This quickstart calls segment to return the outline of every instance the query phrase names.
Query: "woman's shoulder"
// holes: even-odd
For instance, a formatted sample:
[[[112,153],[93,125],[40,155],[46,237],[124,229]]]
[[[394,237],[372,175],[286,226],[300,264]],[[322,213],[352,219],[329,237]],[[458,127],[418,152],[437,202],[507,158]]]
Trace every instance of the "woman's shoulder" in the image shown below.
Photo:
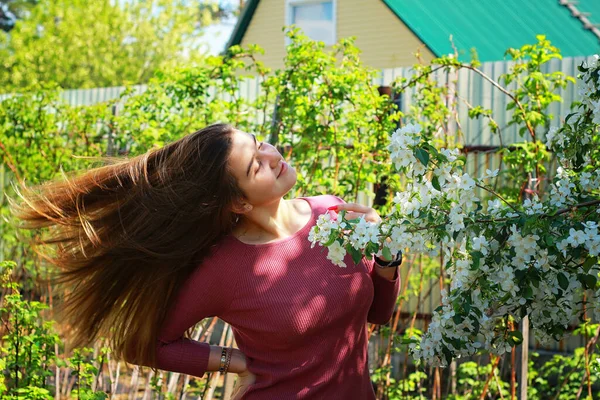
[[[211,245],[198,265],[199,268],[204,268],[208,265],[219,265],[219,273],[224,273],[228,266],[239,264],[240,258],[243,259],[244,253],[244,246],[239,245],[242,243],[232,239],[231,235],[226,235],[212,245]]]
[[[323,195],[319,195],[313,196],[301,197],[309,201],[314,208],[324,208],[326,209],[331,206],[346,202],[338,196],[327,194]]]

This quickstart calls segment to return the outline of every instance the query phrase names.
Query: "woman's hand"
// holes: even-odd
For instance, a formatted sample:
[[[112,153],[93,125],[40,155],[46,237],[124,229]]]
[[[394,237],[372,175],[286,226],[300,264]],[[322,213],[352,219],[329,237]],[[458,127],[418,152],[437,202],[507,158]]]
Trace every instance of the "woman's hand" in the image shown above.
[[[346,210],[345,218],[349,220],[353,219],[357,219],[364,216],[366,221],[369,222],[379,223],[381,219],[379,215],[375,209],[355,203],[343,203],[335,206],[328,208],[339,213],[339,211]]]
[[[256,382],[256,376],[249,371],[246,370],[239,373],[233,390],[231,400],[237,400],[241,399],[251,385]]]
[[[238,375],[232,393],[231,400],[240,400],[249,387],[251,385],[256,382],[256,376],[248,370],[248,360],[244,353],[236,348],[233,351],[230,367],[228,371]]]

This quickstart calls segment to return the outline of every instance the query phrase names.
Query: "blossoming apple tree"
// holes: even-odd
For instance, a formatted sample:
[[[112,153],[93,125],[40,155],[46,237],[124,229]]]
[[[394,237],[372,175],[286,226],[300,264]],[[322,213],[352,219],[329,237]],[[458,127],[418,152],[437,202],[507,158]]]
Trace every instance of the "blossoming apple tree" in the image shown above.
[[[599,225],[600,213],[600,134],[600,63],[596,56],[594,61],[580,65],[580,91],[583,101],[574,107],[560,128],[551,129],[546,136],[546,145],[557,157],[558,167],[546,193],[530,197],[521,202],[508,199],[493,189],[490,180],[500,172],[487,170],[484,176],[476,178],[464,172],[464,160],[457,149],[437,148],[419,124],[407,124],[394,132],[389,143],[390,160],[399,174],[404,174],[408,182],[404,190],[396,193],[391,211],[377,224],[360,219],[347,221],[343,211],[334,218],[329,214],[321,215],[309,235],[310,242],[328,247],[328,258],[339,267],[348,267],[343,259],[349,253],[356,264],[362,256],[384,255],[390,258],[399,251],[425,254],[442,258],[451,283],[449,290],[443,289],[441,305],[435,310],[427,330],[419,340],[412,340],[410,347],[415,358],[436,366],[447,366],[451,360],[484,351],[499,355],[509,350],[524,339],[508,320],[518,322],[527,315],[536,338],[542,343],[563,338],[570,323],[581,317],[581,299],[587,302],[587,309],[600,322],[600,289],[598,284],[600,243]],[[477,198],[477,187],[490,195],[487,201]]]

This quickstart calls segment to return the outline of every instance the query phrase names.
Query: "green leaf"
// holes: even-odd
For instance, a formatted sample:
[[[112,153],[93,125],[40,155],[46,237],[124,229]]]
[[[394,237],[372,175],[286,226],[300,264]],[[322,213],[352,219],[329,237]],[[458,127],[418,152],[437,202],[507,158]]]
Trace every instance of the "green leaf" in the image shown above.
[[[569,281],[568,279],[563,273],[559,272],[557,275],[558,283],[560,287],[564,290],[566,290],[567,289],[569,285]]]
[[[349,244],[346,246],[346,250],[351,254],[354,264],[357,265],[360,261],[362,259],[362,255],[361,252],[353,247],[351,247],[353,246]]]
[[[512,344],[515,345],[521,344],[523,341],[523,337],[521,332],[519,331],[511,331],[509,332],[508,333],[508,339],[507,341]]]
[[[438,177],[434,175],[431,181],[432,185],[436,190],[441,191],[441,188]]]
[[[475,270],[479,269],[480,265],[480,261],[484,256],[482,252],[478,251],[475,251],[471,253],[472,261],[473,261],[472,265],[471,270]]]
[[[427,167],[429,160],[429,153],[425,150],[421,148],[416,148],[414,152],[415,157],[426,167]]]
[[[372,255],[376,253],[378,249],[378,245],[376,243],[370,242],[369,243],[366,248],[365,255],[369,260],[372,256]]]
[[[384,246],[382,250],[383,257],[388,260],[392,260],[393,259],[393,255],[392,255],[390,250],[388,247]]]
[[[401,343],[404,344],[419,343],[420,341],[419,339],[407,337],[403,337]]]
[[[442,352],[448,365],[450,365],[452,361],[452,354],[449,349],[445,346],[442,347]]]
[[[596,287],[597,281],[597,277],[593,275],[589,274],[578,274],[578,279],[582,284],[585,288],[594,290]]]
[[[453,317],[453,320],[456,325],[461,324],[464,320],[464,319],[463,315],[459,314],[455,314]]]
[[[590,268],[598,262],[598,257],[590,257],[586,259],[582,266],[583,269],[586,273],[589,272]]]
[[[323,244],[326,248],[327,247],[331,245],[335,242],[338,237],[337,235],[338,235],[336,231],[332,231],[330,234],[330,235],[327,242]]]

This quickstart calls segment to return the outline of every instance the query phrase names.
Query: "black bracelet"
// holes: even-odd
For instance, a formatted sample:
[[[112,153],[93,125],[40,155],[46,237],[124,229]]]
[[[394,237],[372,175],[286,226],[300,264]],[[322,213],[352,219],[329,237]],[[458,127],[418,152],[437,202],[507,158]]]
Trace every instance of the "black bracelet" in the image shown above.
[[[402,264],[403,258],[402,251],[399,251],[396,256],[396,258],[390,261],[384,261],[379,258],[380,257],[374,256],[374,257],[376,264],[381,268],[387,268],[396,267]]]

